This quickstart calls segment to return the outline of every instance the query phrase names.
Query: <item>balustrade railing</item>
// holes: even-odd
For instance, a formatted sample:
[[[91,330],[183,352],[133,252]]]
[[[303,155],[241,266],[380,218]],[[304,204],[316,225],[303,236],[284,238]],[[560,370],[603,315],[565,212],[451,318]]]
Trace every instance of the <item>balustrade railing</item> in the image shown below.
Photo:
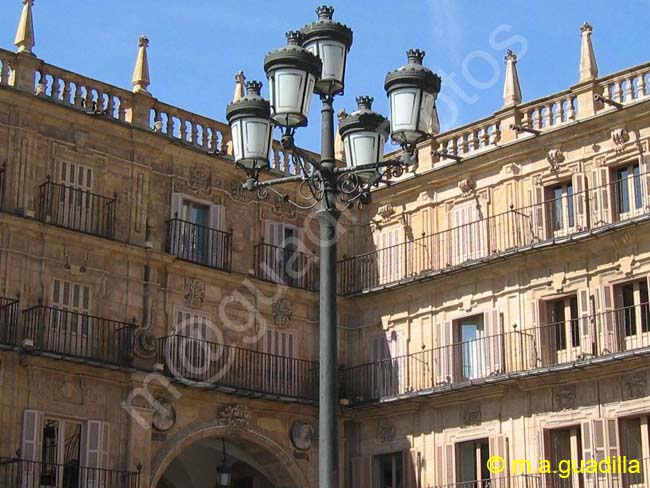
[[[36,351],[118,365],[130,365],[133,358],[133,347],[135,324],[117,321],[47,306],[39,305],[23,311],[21,342]]]
[[[232,232],[226,232],[176,218],[167,222],[167,236],[166,251],[178,258],[186,261],[230,272],[232,257]]]
[[[14,70],[16,57],[15,53],[0,49],[0,86],[9,86]]]
[[[179,381],[189,384],[196,384],[206,387],[224,387],[247,392],[252,392],[297,399],[316,400],[318,393],[318,363],[311,361],[276,355],[221,344],[201,339],[177,335],[171,335],[158,340],[158,362],[164,365],[166,373]]]
[[[450,484],[434,485],[429,488],[552,488],[544,483],[543,475],[533,474],[525,474],[510,476],[498,475],[496,474],[490,478],[478,480],[466,481],[461,481]]]
[[[19,301],[15,299],[0,297],[0,344],[11,345],[19,345]]]
[[[588,231],[627,221],[650,214],[650,173],[637,173],[599,186],[579,191],[568,190],[556,198],[547,198],[539,203],[493,215],[402,243],[344,259],[338,262],[338,288],[340,294],[347,295],[416,278],[421,275],[440,272],[471,263],[485,261],[545,242],[558,242]]]
[[[601,78],[599,85],[603,91],[603,96],[621,104],[625,104],[642,99],[650,95],[650,63],[635,67]],[[614,107],[606,104],[603,109],[614,109]]]
[[[259,279],[292,287],[305,289],[313,291],[317,289],[318,279],[317,257],[290,248],[271,245],[262,242],[254,248],[255,276]]]
[[[39,187],[39,194],[37,218],[44,222],[74,230],[102,237],[110,238],[114,236],[116,216],[116,199],[93,193],[83,189],[51,182],[49,179]]]
[[[522,117],[522,126],[541,131],[575,121],[578,113],[577,97],[569,91],[567,91],[525,104],[521,105]]]
[[[500,140],[501,136],[501,130],[499,122],[493,117],[489,117],[457,129],[446,132],[436,137],[436,145],[434,148],[444,156],[439,156],[441,160],[445,160],[444,154],[449,154],[464,157],[495,147]]]
[[[140,488],[140,473],[100,468],[95,468],[80,466],[78,459],[64,464],[30,461],[17,458],[0,458],[0,485],[4,488]]]

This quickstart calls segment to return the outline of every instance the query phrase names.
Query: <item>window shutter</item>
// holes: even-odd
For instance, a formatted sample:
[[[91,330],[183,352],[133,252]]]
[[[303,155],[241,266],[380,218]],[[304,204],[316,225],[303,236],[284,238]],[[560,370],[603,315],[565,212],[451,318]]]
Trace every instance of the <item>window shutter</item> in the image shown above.
[[[538,466],[542,460],[550,460],[551,458],[550,432],[544,429],[539,430],[538,443]],[[551,485],[552,481],[551,475],[547,474],[542,474],[542,479],[546,481],[547,485]]]
[[[276,222],[271,220],[267,220],[265,228],[265,235],[264,239],[265,243],[273,246],[282,247],[283,243],[284,231],[284,224],[280,222]]]
[[[506,435],[502,434],[497,434],[489,437],[489,456],[498,456],[505,460],[506,469],[502,473],[489,475],[493,482],[489,485],[493,488],[506,488],[508,480],[508,469],[509,465],[508,448],[508,440]]]
[[[583,459],[585,463],[593,459],[594,459],[594,453],[592,439],[592,424],[590,420],[581,422],[581,431],[582,451]],[[593,488],[595,485],[594,474],[586,473],[584,474],[585,486],[588,488]]]
[[[575,227],[579,232],[588,228],[588,220],[586,182],[586,178],[584,173],[575,173],[572,178],[572,182],[574,190],[574,205],[573,205],[575,216]]]
[[[182,193],[173,192],[171,197],[170,214],[170,218],[172,219],[176,218],[183,219],[182,211],[183,203],[183,197]]]
[[[487,370],[488,375],[504,373],[503,346],[503,337],[500,316],[498,309],[493,309],[485,313],[484,318],[485,322],[486,338],[487,343],[484,348],[479,347],[479,349],[484,349],[487,357]]]
[[[452,485],[455,483],[456,473],[455,450],[455,446],[452,442],[448,444],[446,444],[444,448],[445,454],[444,484]]]
[[[351,459],[352,469],[352,488],[373,488],[373,484],[372,475],[373,471],[372,466],[372,456],[358,456]]]
[[[534,349],[537,351],[535,367],[554,365],[556,361],[554,344],[555,342],[555,334],[551,327],[548,326],[547,303],[543,300],[537,300],[533,305],[533,319],[536,330],[535,336],[537,343]]]
[[[620,351],[618,339],[619,341],[616,325],[616,320],[614,308],[614,302],[613,289],[611,285],[603,285],[600,289],[600,312],[599,316],[601,323],[602,343],[599,348],[601,353],[612,353]]]
[[[594,336],[593,326],[590,314],[589,300],[590,302],[589,288],[583,288],[578,291],[578,315],[580,323],[580,335],[581,333],[580,344],[582,354],[588,356],[593,356],[594,352],[593,348]]]
[[[405,449],[402,453],[403,475],[403,488],[420,488],[420,474],[417,456],[417,451],[412,449]]]
[[[642,178],[642,190],[643,192],[642,197],[643,207],[645,212],[650,211],[650,156],[644,156],[642,162],[641,168]]]
[[[592,444],[594,459],[599,462],[605,459],[606,455],[605,424],[604,419],[594,419],[592,422],[592,426],[593,444]],[[604,481],[607,474],[599,472],[597,476],[599,480],[598,481],[597,486],[605,486]]]
[[[597,212],[595,222],[592,222],[593,226],[598,226],[610,223],[613,221],[611,212],[610,177],[608,168],[601,168],[595,171],[594,179],[597,183],[598,187],[594,189],[594,197],[597,202],[597,208],[594,210]]]
[[[615,459],[620,453],[619,443],[618,420],[617,418],[608,418],[606,421],[607,432],[606,441],[606,456],[610,456],[610,459]],[[611,486],[620,486],[620,473],[612,473]]]
[[[435,476],[434,476],[437,485],[441,485],[445,484],[446,480],[444,469],[444,448],[441,446],[436,446],[435,451],[436,451],[435,460]]]
[[[37,410],[25,409],[23,415],[23,424],[21,450],[21,458],[28,461],[40,462],[42,453],[42,443],[44,416],[43,412]]]
[[[212,204],[209,208],[209,217],[208,219],[210,228],[218,230],[223,231],[224,227],[223,210],[223,206],[219,204]]]
[[[436,363],[436,384],[448,383],[452,378],[453,353],[452,326],[450,321],[444,321],[436,325]]]
[[[543,241],[547,239],[546,228],[546,223],[545,223],[547,211],[544,195],[544,188],[538,185],[533,182],[534,188],[534,195],[533,220],[532,224],[533,228],[533,241]]]

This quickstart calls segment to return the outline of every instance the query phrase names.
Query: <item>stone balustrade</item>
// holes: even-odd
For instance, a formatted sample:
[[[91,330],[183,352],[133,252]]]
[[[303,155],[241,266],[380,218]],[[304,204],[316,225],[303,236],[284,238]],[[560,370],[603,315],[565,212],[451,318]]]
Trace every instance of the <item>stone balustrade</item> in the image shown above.
[[[34,94],[83,111],[101,114],[109,118],[126,122],[128,110],[132,104],[132,93],[105,83],[87,78],[54,66],[42,63],[36,72],[35,79]]]
[[[441,155],[439,157],[443,160],[445,159],[444,154],[449,154],[457,156],[467,156],[493,147],[501,140],[501,130],[499,121],[493,117],[487,118],[462,127],[439,135],[435,140],[434,146]]]
[[[650,96],[650,62],[618,72],[600,79],[599,84],[603,91],[602,95],[618,103],[624,104],[636,101]],[[614,109],[614,106],[605,105],[604,109]]]
[[[522,126],[541,131],[552,128],[575,121],[578,113],[577,98],[569,89],[567,91],[559,93],[521,105],[520,109],[522,113]]]
[[[5,86],[9,84],[12,78],[13,71],[15,63],[15,54],[11,52],[0,49],[0,85]]]

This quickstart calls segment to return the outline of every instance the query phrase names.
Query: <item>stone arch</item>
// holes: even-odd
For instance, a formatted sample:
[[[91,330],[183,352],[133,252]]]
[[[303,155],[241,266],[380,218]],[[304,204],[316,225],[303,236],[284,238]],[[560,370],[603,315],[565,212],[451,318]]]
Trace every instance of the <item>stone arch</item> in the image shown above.
[[[170,440],[166,444],[155,456],[151,466],[150,487],[155,488],[166,470],[177,456],[185,449],[199,440],[210,438],[219,439],[223,438],[227,441],[245,450],[257,459],[264,470],[264,475],[278,488],[303,488],[309,486],[309,482],[300,468],[284,447],[280,445],[268,436],[251,428],[247,428],[235,430],[225,427],[216,421],[194,426],[181,432]]]

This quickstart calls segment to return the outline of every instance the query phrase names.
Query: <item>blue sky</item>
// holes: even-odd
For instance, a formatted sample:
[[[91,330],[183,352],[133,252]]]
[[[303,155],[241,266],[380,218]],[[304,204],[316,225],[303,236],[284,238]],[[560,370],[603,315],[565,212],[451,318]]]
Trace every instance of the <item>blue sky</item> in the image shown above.
[[[587,19],[594,27],[594,43],[601,75],[649,60],[648,27],[650,23],[650,0],[603,1],[439,0],[349,0],[334,2],[336,18],[354,29],[354,42],[349,57],[345,95],[337,99],[335,107],[353,110],[357,94],[375,96],[375,109],[386,114],[387,102],[382,83],[387,72],[405,63],[405,50],[415,46],[428,52],[424,62],[443,77],[439,108],[443,129],[457,126],[490,114],[501,107],[505,51],[509,48],[519,54],[519,74],[525,101],[567,88],[577,81],[580,42],[579,27]],[[265,53],[284,45],[284,32],[313,21],[318,2],[302,0],[109,0],[35,0],[34,11],[37,55],[49,63],[129,89],[139,34],[146,33],[150,39],[151,93],[162,101],[224,121],[225,106],[232,97],[235,72],[242,68],[249,79],[264,79],[263,60]],[[0,17],[1,47],[13,50],[14,34],[22,5],[20,0],[3,0]],[[319,104],[314,100],[310,127],[300,131],[296,141],[309,149],[318,149]]]

